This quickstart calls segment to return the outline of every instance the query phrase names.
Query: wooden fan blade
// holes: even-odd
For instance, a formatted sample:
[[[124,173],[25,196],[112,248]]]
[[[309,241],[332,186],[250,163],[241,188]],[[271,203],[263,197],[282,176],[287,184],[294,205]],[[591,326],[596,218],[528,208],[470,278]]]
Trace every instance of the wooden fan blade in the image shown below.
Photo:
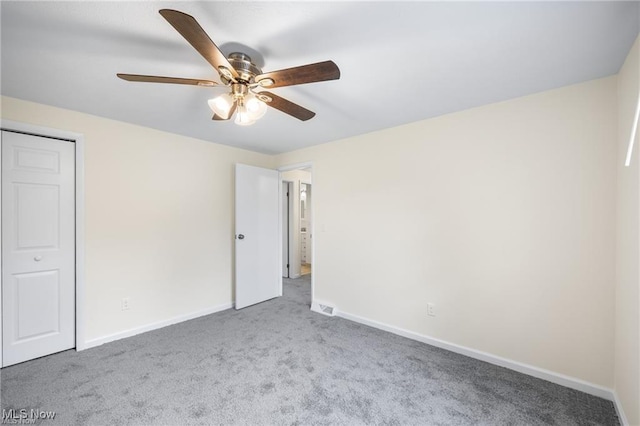
[[[221,85],[215,81],[195,79],[180,78],[157,76],[118,73],[117,76],[122,79],[127,81],[138,82],[166,83],[175,84],[194,85],[198,86],[211,87]]]
[[[229,111],[228,116],[225,118],[216,114],[213,115],[212,120],[219,121],[224,121],[228,120],[232,117],[235,112],[237,106],[237,102],[234,102],[230,110]]]
[[[228,69],[234,79],[239,77],[237,72],[231,65],[225,56],[193,17],[189,15],[179,11],[168,9],[163,9],[158,12],[219,72],[221,67]]]
[[[272,100],[266,103],[267,105],[279,110],[296,118],[302,121],[306,121],[314,117],[315,113],[301,106],[269,92],[262,91],[260,94],[268,96]]]
[[[273,80],[273,84],[267,85],[265,83],[263,87],[272,88],[302,84],[339,79],[340,77],[340,71],[336,64],[332,61],[327,61],[286,69],[264,73],[255,77],[255,81],[258,82],[265,79],[269,79]]]

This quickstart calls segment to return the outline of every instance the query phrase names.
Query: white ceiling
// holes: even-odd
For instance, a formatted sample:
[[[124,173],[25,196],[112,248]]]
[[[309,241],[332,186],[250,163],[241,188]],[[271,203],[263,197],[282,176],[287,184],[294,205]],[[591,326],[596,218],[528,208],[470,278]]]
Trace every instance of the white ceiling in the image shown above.
[[[279,153],[385,128],[617,73],[639,31],[639,2],[195,2],[1,2],[1,91],[4,95],[75,110],[215,142],[267,153]],[[114,76],[118,72],[218,80],[213,68],[158,14],[160,8],[174,8],[193,15],[225,54],[240,50],[251,55],[265,72],[331,59],[341,68],[341,80],[273,89],[275,93],[316,112],[316,117],[304,123],[273,109],[253,126],[242,127],[229,122],[213,122],[206,101],[222,90],[201,87],[124,82]]]

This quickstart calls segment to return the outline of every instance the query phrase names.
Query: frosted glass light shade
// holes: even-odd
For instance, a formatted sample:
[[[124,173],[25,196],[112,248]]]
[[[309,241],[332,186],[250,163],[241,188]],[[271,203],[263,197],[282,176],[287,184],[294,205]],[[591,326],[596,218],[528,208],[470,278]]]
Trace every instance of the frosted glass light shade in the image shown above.
[[[239,104],[236,110],[236,117],[234,122],[239,125],[246,126],[251,125],[255,123],[255,121],[248,112],[245,105],[239,102]]]
[[[226,93],[219,96],[208,101],[209,106],[214,113],[219,116],[223,118],[229,118],[229,113],[233,105],[234,101],[233,97],[228,93]]]
[[[264,116],[267,110],[267,106],[264,102],[259,100],[254,94],[250,93],[245,96],[245,100],[244,102],[246,110],[252,120],[257,120]]]

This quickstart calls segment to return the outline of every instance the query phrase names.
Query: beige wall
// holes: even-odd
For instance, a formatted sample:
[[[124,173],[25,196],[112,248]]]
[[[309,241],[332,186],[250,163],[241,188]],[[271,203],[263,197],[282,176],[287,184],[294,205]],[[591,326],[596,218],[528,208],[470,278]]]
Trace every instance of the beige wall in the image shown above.
[[[640,146],[637,135],[630,167],[625,167],[624,164],[640,88],[640,39],[637,39],[618,76],[618,163],[617,264],[615,350],[615,390],[621,402],[630,425],[640,425],[640,273],[639,269],[640,257],[640,210],[639,206],[640,188]]]
[[[85,134],[86,251],[86,341],[209,309],[232,302],[233,205],[233,164],[237,162],[270,167],[273,161],[269,156],[71,111],[4,97],[2,101],[2,118]],[[121,299],[130,297],[130,311],[121,311]]]
[[[341,311],[612,388],[613,380],[616,178],[616,77],[610,77],[292,152],[277,157],[277,165],[313,161],[315,218],[315,297],[333,304]],[[435,303],[436,317],[427,316],[426,303]]]

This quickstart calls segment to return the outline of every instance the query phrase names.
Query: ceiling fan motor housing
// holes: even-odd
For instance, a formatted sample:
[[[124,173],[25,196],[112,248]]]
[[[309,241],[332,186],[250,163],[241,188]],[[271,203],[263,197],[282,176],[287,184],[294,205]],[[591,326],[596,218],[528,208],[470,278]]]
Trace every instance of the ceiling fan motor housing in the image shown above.
[[[262,71],[259,67],[252,63],[251,58],[246,54],[239,52],[233,52],[228,57],[229,62],[239,75],[239,79],[247,83],[253,83],[256,75],[262,74]],[[221,76],[221,78],[226,85],[230,82],[225,76]]]

